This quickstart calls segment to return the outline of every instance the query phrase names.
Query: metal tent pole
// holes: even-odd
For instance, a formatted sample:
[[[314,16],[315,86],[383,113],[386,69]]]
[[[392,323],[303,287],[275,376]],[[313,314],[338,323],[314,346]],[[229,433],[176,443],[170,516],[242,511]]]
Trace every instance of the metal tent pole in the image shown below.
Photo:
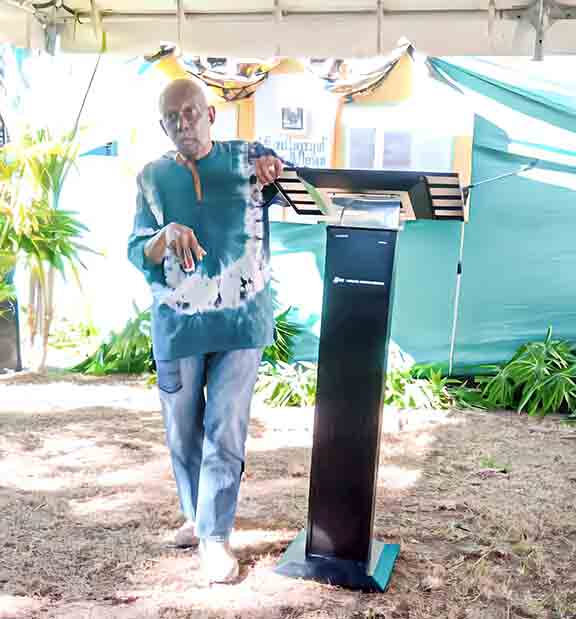
[[[452,376],[453,371],[457,325],[459,314],[459,307],[461,292],[462,266],[463,262],[464,236],[464,231],[465,221],[461,225],[459,256],[458,261],[456,287],[453,314],[453,322],[450,342],[449,365],[449,376]],[[538,166],[539,160],[535,160],[517,170],[503,174],[498,176],[473,183],[463,189],[463,197],[464,205],[468,204],[471,189],[516,175],[530,170]]]
[[[460,245],[457,269],[456,288],[454,301],[452,330],[450,343],[449,366],[449,376],[452,376],[453,370],[456,337],[459,312],[459,307],[461,291],[462,269],[465,231],[465,222],[462,222],[460,229]]]

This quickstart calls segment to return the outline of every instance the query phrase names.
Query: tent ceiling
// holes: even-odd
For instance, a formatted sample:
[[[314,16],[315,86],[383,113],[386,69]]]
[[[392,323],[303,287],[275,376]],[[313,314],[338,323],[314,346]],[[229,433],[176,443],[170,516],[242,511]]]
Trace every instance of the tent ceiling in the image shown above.
[[[106,32],[106,47],[109,52],[152,54],[163,43],[180,43],[186,52],[204,55],[257,56],[267,57],[272,55],[338,57],[378,55],[395,46],[403,36],[422,51],[434,55],[533,55],[536,39],[543,39],[545,52],[560,53],[576,53],[576,0],[525,0],[519,3],[512,0],[57,0],[49,7],[50,0],[0,0],[0,39],[24,46],[50,46],[58,32],[64,51],[98,51],[101,39],[100,28]]]

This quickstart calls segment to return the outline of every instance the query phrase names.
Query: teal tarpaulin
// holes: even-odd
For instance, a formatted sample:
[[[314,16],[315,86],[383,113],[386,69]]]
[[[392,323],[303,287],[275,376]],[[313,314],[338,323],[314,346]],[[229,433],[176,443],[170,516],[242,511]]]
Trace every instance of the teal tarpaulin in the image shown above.
[[[396,287],[392,325],[392,337],[403,351],[418,361],[447,360],[448,356],[459,243],[459,222],[441,222],[421,221],[408,224],[400,236],[397,262]],[[272,223],[272,264],[275,276],[278,281],[283,305],[292,305],[296,311],[292,318],[306,329],[296,345],[296,359],[316,361],[319,335],[325,244],[325,227],[318,225],[303,225],[284,223]]]
[[[432,58],[428,61],[436,69],[449,78],[457,85],[471,90],[505,105],[512,109],[569,131],[574,131],[576,126],[576,98],[575,94],[563,93],[568,89],[557,82],[549,82],[541,83],[539,87],[529,88],[522,83],[522,74],[517,70],[504,70],[500,67],[488,63],[480,64],[486,73],[475,71],[470,68],[457,65],[438,58]],[[496,75],[507,80],[497,79]]]
[[[573,239],[576,226],[576,193],[571,189],[521,177],[513,177],[498,185],[485,185],[473,190],[471,222],[467,227],[459,327],[457,332],[456,366],[466,366],[508,359],[517,347],[529,340],[542,339],[548,326],[552,326],[556,335],[576,340],[576,244]],[[494,143],[500,140],[503,148],[507,140],[506,133],[481,117],[476,122],[473,174],[473,179],[487,178],[517,169],[522,161],[494,148]]]
[[[432,66],[467,90],[563,131],[560,140],[555,132],[535,134],[528,122],[524,130],[515,125],[512,138],[505,121],[501,127],[482,116],[482,106],[476,108],[473,154],[472,183],[515,171],[537,158],[538,166],[530,172],[473,188],[470,221],[466,226],[462,285],[455,345],[455,371],[460,374],[475,371],[479,365],[507,360],[521,343],[542,338],[550,325],[557,336],[576,340],[576,240],[576,97],[552,90],[545,82],[541,88],[527,88],[518,77],[505,82],[435,58]],[[392,339],[417,362],[448,364],[454,309],[455,284],[460,232],[458,223],[421,221],[407,224],[400,238],[392,330]],[[273,224],[273,264],[286,295],[297,308],[302,300],[307,310],[296,314],[306,333],[298,342],[297,358],[315,360],[317,352],[325,230],[321,227]]]

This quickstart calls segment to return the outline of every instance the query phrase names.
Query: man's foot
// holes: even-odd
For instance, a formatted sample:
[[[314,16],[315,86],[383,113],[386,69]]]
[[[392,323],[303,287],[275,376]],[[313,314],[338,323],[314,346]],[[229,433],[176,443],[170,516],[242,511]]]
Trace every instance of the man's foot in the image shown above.
[[[175,536],[174,542],[177,548],[186,548],[198,546],[199,540],[195,533],[195,523],[191,521],[187,521],[177,532]]]
[[[239,565],[237,560],[231,550],[228,542],[224,542],[209,540],[202,540],[199,547],[202,570],[210,583],[229,583],[235,581],[239,575]]]

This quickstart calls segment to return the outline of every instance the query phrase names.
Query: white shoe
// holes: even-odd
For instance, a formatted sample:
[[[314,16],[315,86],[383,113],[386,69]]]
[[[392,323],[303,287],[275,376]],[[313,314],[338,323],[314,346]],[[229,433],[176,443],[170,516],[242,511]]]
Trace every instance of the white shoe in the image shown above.
[[[199,540],[195,533],[195,523],[192,521],[187,521],[180,528],[177,532],[174,539],[174,544],[179,548],[186,548],[198,546]]]
[[[238,561],[231,551],[229,542],[224,542],[209,540],[202,540],[199,547],[202,570],[210,583],[229,583],[235,581],[239,575],[239,566]]]

